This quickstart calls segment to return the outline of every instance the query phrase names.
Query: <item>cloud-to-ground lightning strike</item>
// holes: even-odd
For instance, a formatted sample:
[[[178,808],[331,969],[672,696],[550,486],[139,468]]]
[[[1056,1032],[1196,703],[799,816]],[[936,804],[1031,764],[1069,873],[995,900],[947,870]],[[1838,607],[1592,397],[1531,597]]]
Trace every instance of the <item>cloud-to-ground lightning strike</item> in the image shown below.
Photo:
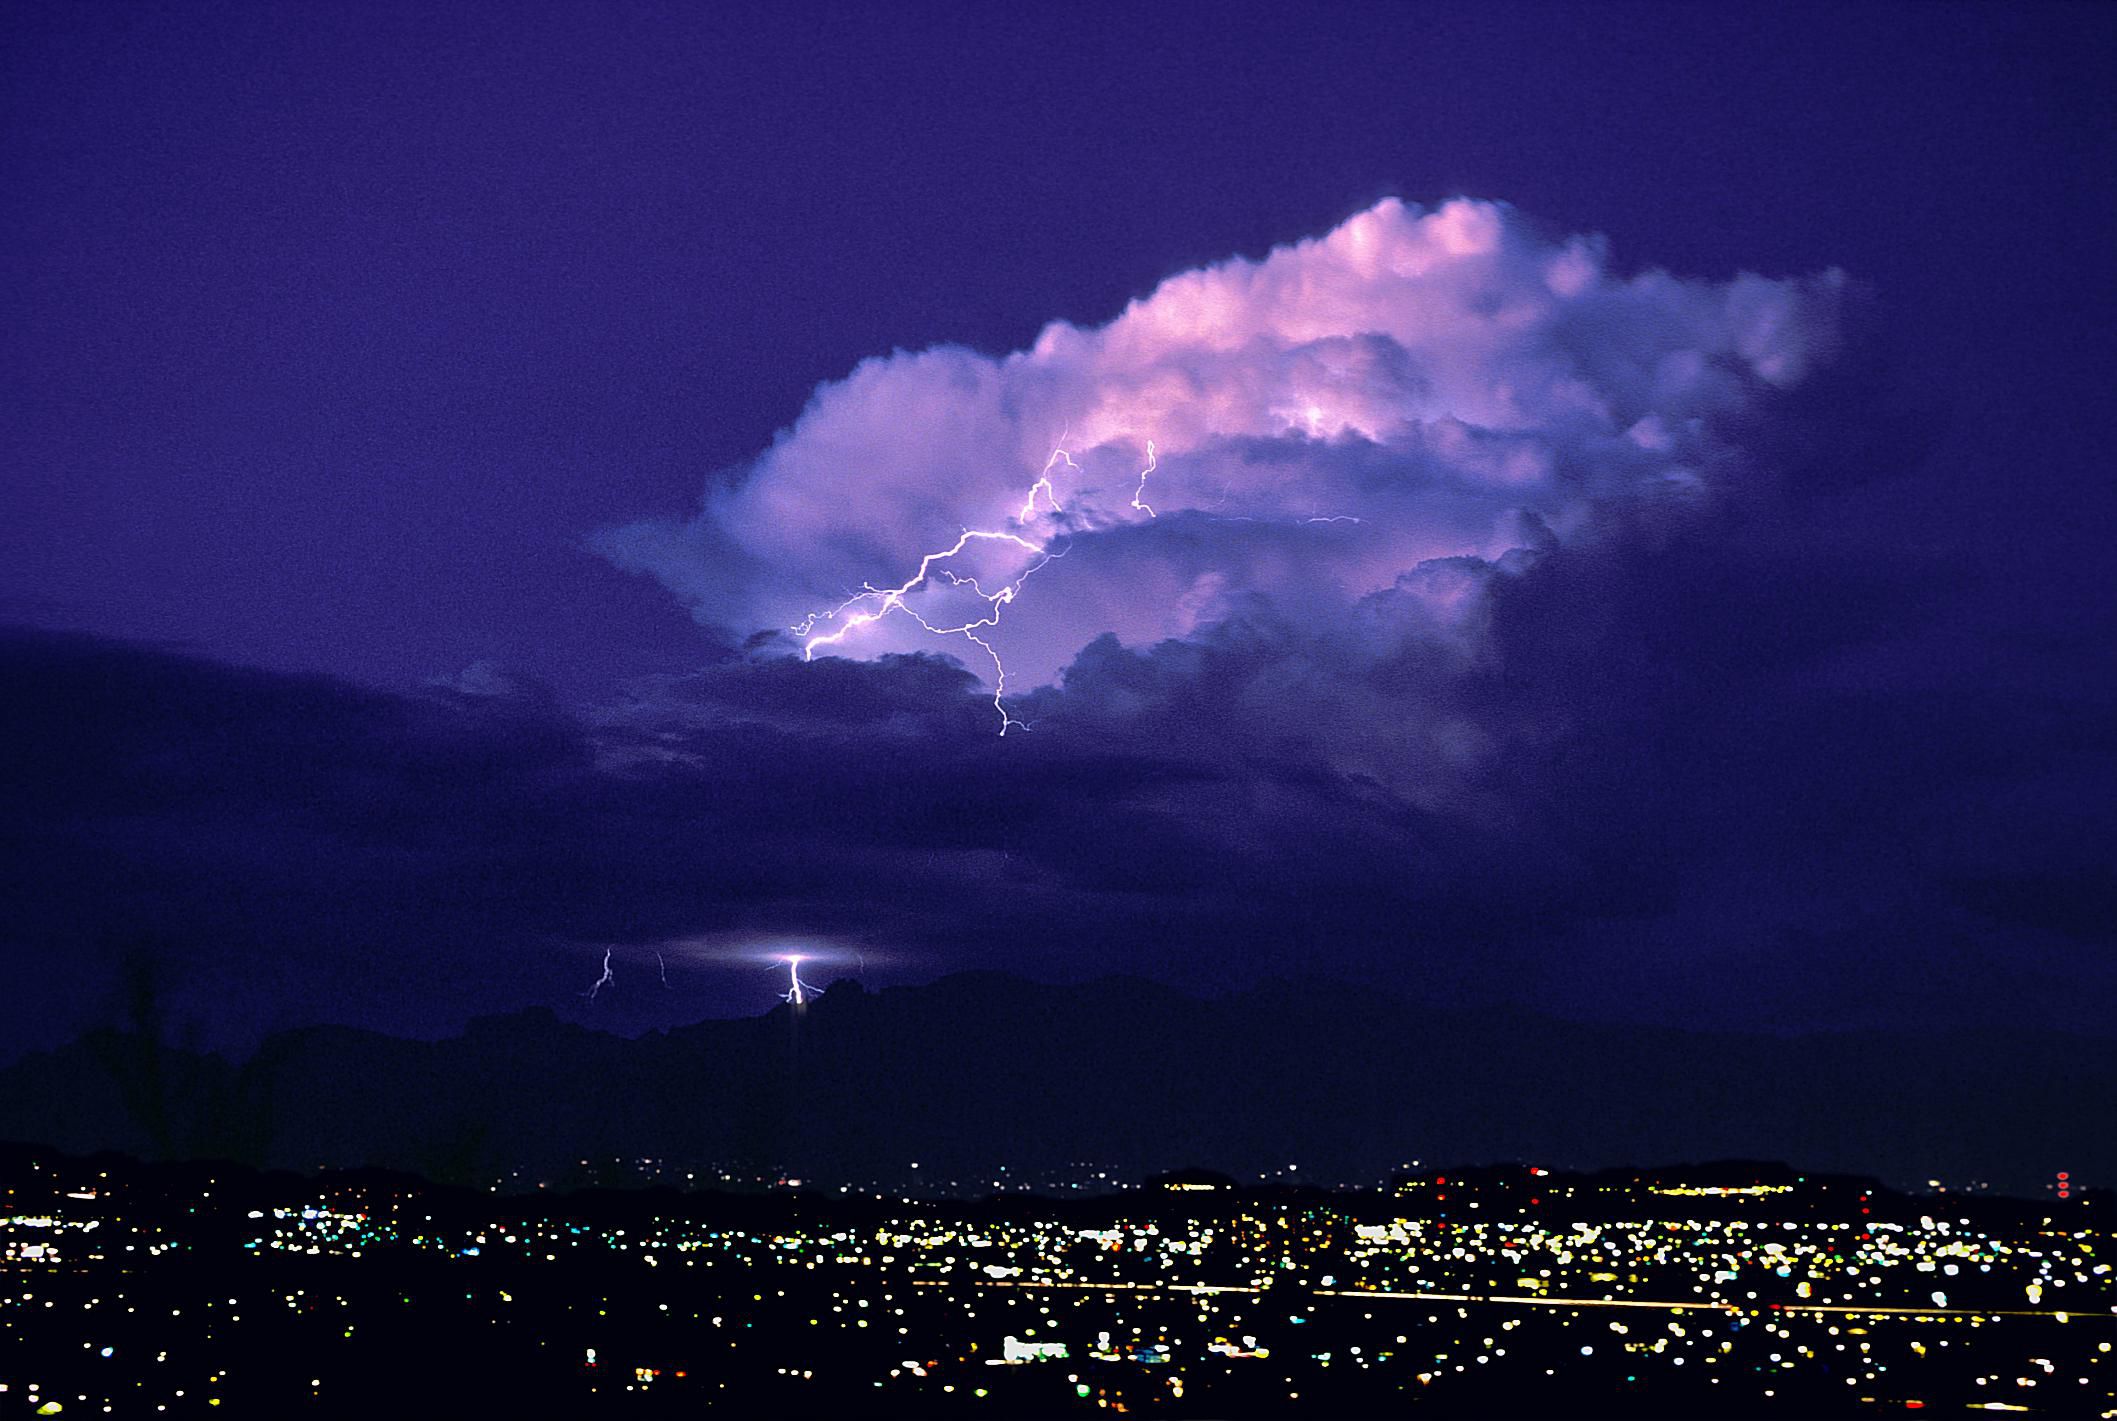
[[[829,611],[812,614],[790,629],[804,639],[803,660],[812,659],[818,646],[835,646],[856,631],[899,611],[936,636],[961,636],[984,651],[995,668],[994,706],[1001,719],[1000,734],[1028,724],[1012,717],[1005,704],[1006,668],[998,651],[980,632],[999,626],[1003,609],[1014,600],[1031,575],[1060,554],[1049,553],[1047,544],[1006,529],[965,529],[950,547],[924,555],[912,577],[894,588],[878,588],[870,584]],[[1034,555],[1034,561],[996,591],[987,592],[977,579],[936,566],[958,556],[974,542],[1008,543]],[[915,611],[906,600],[937,572],[953,586],[965,588],[986,603],[987,614],[954,626],[937,626]],[[1055,515],[1064,512],[1052,480],[1054,469],[1080,470],[1064,446],[1053,450],[1012,521],[1020,528],[1036,517],[1039,493]],[[1143,502],[1146,477],[1156,466],[1154,443],[1147,442],[1147,461],[1131,506],[1154,517],[1154,510]],[[838,621],[839,625],[831,632],[816,632],[818,622]]]
[[[798,970],[802,957],[796,953],[780,959],[787,965],[790,986],[787,991],[781,994],[781,999],[797,1007],[804,1006],[810,997],[821,995],[819,991],[806,983],[800,978]]]
[[[611,964],[612,950],[606,948],[600,976],[583,995],[591,1001],[595,1000],[601,988],[614,980]]]

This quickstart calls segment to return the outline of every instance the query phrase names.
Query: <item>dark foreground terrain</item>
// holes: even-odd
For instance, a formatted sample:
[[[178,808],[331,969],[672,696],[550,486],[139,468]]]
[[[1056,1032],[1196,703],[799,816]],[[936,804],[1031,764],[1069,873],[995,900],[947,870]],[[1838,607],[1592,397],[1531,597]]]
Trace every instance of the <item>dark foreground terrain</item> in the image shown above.
[[[907,1186],[906,1161],[978,1191],[1008,1171],[1050,1178],[1083,1159],[1124,1179],[1204,1161],[1252,1180],[1297,1162],[1304,1182],[1373,1182],[1410,1160],[1528,1160],[1580,1169],[1647,1160],[1741,1157],[1800,1160],[1811,1169],[1875,1173],[1903,1187],[1933,1179],[2028,1194],[2064,1168],[2083,1180],[2117,1179],[2117,1039],[2022,1031],[1830,1033],[1787,1037],[1564,1022],[1516,1014],[1450,1012],[1324,983],[1281,983],[1207,1001],[1125,978],[1054,987],[991,974],[873,992],[843,980],[806,1006],[626,1039],[563,1022],[545,1010],[480,1020],[447,1041],[412,1041],[334,1026],[278,1033],[242,1062],[170,1046],[151,1031],[102,1031],[0,1067],[0,1137],[163,1158],[226,1158],[295,1169],[383,1166],[476,1186],[520,1170],[555,1181],[579,1158],[653,1158],[704,1181],[710,1162],[766,1159],[800,1176]]]

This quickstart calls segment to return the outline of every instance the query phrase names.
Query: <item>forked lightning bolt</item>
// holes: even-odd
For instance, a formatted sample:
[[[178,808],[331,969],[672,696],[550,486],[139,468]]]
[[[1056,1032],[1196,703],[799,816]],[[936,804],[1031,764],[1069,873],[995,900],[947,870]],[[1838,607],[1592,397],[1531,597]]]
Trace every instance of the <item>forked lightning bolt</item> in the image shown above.
[[[1056,448],[1047,461],[1038,479],[1030,488],[1021,509],[1016,514],[1016,523],[1025,523],[1035,516],[1036,497],[1040,491],[1049,503],[1053,513],[1063,512],[1050,479],[1052,470],[1059,465],[1078,473],[1079,469],[1064,448]]]
[[[925,555],[912,576],[898,586],[883,589],[870,585],[829,611],[812,614],[790,629],[804,640],[803,659],[812,659],[818,647],[836,646],[852,634],[898,612],[935,636],[959,636],[981,648],[996,670],[993,704],[1001,719],[1000,734],[1028,724],[1014,718],[1005,706],[1006,669],[998,650],[980,633],[998,626],[1004,609],[1011,604],[1031,575],[1059,555],[1050,552],[1046,543],[1005,528],[1001,529],[964,529],[951,546]],[[1010,544],[1034,556],[1027,567],[990,593],[976,579],[941,566],[978,541]],[[937,576],[983,601],[988,611],[958,625],[935,625],[910,606],[907,599]],[[1037,517],[1040,494],[1054,515],[1065,511],[1052,480],[1055,470],[1080,471],[1063,446],[1050,455],[1012,521],[1020,529]],[[1131,506],[1155,517],[1143,498],[1147,476],[1156,468],[1154,445],[1147,443],[1147,461]],[[836,622],[832,631],[817,632],[818,623]]]
[[[869,584],[831,610],[811,614],[790,629],[804,640],[803,659],[812,659],[818,648],[836,646],[858,631],[899,612],[935,636],[959,636],[978,647],[992,662],[995,674],[993,705],[1000,718],[1000,734],[1028,724],[1013,717],[1005,704],[1008,675],[997,648],[980,633],[999,626],[1003,613],[1036,570],[1063,554],[1051,553],[1048,544],[1020,532],[1038,518],[1040,497],[1054,516],[1066,513],[1053,480],[1056,472],[1082,472],[1064,446],[1053,450],[1013,516],[1011,528],[964,529],[951,546],[923,555],[914,573],[897,587],[879,588]],[[1010,580],[988,592],[978,579],[943,566],[977,542],[1007,543],[1032,555],[1032,561]],[[982,600],[987,611],[957,625],[937,625],[915,610],[907,599],[937,578]],[[1149,478],[1159,468],[1156,444],[1146,441],[1146,458],[1130,500],[1131,509],[1153,519],[1159,516],[1146,497]],[[1301,521],[1310,524],[1360,523],[1356,516],[1313,516]],[[816,630],[822,623],[835,623],[831,631]],[[1228,521],[1258,521],[1243,516]]]
[[[805,637],[804,659],[811,659],[818,646],[836,645],[857,630],[899,610],[931,634],[961,636],[980,647],[992,661],[996,675],[994,704],[1001,717],[1001,734],[1024,723],[1014,719],[1004,705],[1006,670],[997,650],[977,632],[998,626],[1002,607],[1011,602],[1028,576],[1051,558],[1042,544],[1006,531],[965,530],[950,548],[924,556],[916,573],[900,586],[888,589],[867,588],[832,611],[810,617],[792,630]],[[975,540],[1008,542],[1038,555],[1038,561],[996,592],[985,593],[976,580],[941,570],[953,585],[968,587],[987,604],[988,614],[957,626],[935,626],[910,607],[904,599],[928,581],[935,564],[954,557]],[[811,635],[817,620],[842,619],[836,631]],[[873,601],[873,609],[846,615],[854,606]]]

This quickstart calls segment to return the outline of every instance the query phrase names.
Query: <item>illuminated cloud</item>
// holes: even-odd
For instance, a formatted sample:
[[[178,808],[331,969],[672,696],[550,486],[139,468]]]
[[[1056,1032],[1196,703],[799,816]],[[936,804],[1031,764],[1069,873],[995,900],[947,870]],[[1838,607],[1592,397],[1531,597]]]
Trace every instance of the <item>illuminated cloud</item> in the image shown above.
[[[1480,618],[1488,578],[1588,533],[1615,503],[1684,507],[1743,477],[1741,429],[1773,395],[1797,385],[1837,346],[1843,275],[1716,282],[1614,272],[1599,238],[1552,239],[1506,205],[1457,199],[1429,212],[1389,199],[1318,238],[1172,277],[1102,328],[1051,323],[1028,349],[997,358],[954,347],[874,358],[817,391],[796,422],[737,476],[714,483],[689,522],[643,522],[601,534],[597,546],[620,565],[655,575],[706,621],[743,633],[792,627],[869,587],[897,587],[969,527],[1015,535],[976,543],[950,567],[979,588],[931,579],[906,604],[932,626],[960,625],[991,610],[977,595],[1037,572],[986,635],[1007,664],[1011,694],[1052,683],[1099,636],[1136,651],[1260,614],[1394,654],[1406,636],[1460,635]],[[935,638],[910,616],[887,616],[816,649],[857,658],[918,651],[951,653],[990,682],[993,666],[963,638]],[[1048,495],[1030,489],[1059,446]],[[1155,464],[1142,496],[1150,440]]]

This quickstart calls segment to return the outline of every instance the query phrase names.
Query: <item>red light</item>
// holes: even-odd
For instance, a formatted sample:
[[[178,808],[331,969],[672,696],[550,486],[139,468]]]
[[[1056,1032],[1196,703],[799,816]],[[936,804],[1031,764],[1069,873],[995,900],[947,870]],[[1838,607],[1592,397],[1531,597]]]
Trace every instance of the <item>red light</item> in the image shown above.
[[[2069,1173],[2066,1171],[2059,1171],[2056,1176],[2059,1181],[2067,1181],[2069,1178]]]

